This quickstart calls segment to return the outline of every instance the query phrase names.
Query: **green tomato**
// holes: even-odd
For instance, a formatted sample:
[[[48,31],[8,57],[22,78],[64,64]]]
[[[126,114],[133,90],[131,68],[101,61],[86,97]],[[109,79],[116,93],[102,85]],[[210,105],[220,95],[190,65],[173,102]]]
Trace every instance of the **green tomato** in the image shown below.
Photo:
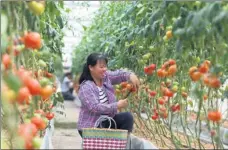
[[[49,84],[50,84],[50,80],[48,78],[44,77],[40,80],[40,85],[43,87]]]
[[[43,67],[47,67],[47,65],[44,61],[40,59],[38,62],[39,66]]]
[[[139,46],[139,50],[140,48],[142,51],[143,47],[144,46]]]
[[[186,92],[186,87],[181,87],[181,92]]]
[[[200,7],[201,3],[200,1],[195,1],[195,3],[194,4],[198,7]]]
[[[149,46],[149,50],[152,52],[154,52],[158,51],[158,48],[153,46]]]
[[[146,60],[147,60],[152,56],[150,55],[152,54],[148,53],[144,55],[143,54],[143,59]]]
[[[163,38],[164,42],[168,42],[168,40],[167,36],[164,36]]]
[[[142,65],[145,63],[143,59],[139,59],[138,62],[141,66]]]
[[[175,81],[172,83],[175,85],[179,85],[179,83]]]
[[[36,56],[40,57],[41,56],[41,52],[40,52],[36,49],[33,51]]]
[[[129,47],[130,46],[128,42],[125,42],[125,47]]]
[[[120,85],[116,85],[116,88],[119,89],[120,89]]]
[[[172,26],[168,26],[166,29],[168,30],[172,30]]]
[[[30,119],[26,118],[25,120],[24,118],[24,123],[30,123],[31,122]]]
[[[166,81],[167,83],[171,83],[171,79],[167,78]]]
[[[176,92],[178,91],[178,86],[176,85],[175,84],[172,88],[173,91]]]
[[[38,137],[35,137],[33,140],[33,145],[35,149],[39,149],[41,145],[42,141],[42,139]]]
[[[173,23],[174,22],[178,19],[174,17],[172,19]]]
[[[200,61],[200,57],[199,56],[195,58],[196,63],[199,63]]]

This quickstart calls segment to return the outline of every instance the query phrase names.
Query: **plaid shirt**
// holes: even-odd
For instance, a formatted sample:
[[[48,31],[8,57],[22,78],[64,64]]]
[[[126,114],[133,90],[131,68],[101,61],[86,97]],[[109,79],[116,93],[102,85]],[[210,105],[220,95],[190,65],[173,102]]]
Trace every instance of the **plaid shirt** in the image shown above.
[[[78,130],[80,130],[83,128],[87,128],[94,127],[96,120],[102,115],[107,115],[111,117],[115,116],[117,112],[117,103],[116,98],[114,93],[114,89],[112,85],[118,84],[122,82],[127,81],[129,80],[130,72],[129,72],[122,70],[118,70],[114,71],[107,71],[103,80],[103,84],[102,88],[103,88],[107,95],[108,100],[109,104],[101,104],[99,101],[99,91],[96,85],[93,81],[88,80],[81,83],[79,91],[78,96],[81,102],[82,103],[77,126]]]

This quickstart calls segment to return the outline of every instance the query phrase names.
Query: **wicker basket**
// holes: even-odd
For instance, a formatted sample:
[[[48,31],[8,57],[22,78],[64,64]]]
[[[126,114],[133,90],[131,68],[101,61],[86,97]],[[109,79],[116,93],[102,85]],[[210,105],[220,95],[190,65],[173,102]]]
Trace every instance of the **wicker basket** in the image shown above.
[[[109,120],[110,124],[109,128],[97,128],[97,127],[104,119],[104,117],[101,117],[100,117],[95,124],[95,127],[93,128],[84,128],[82,134],[83,139],[82,141],[82,145],[83,149],[122,149],[126,149],[128,136],[128,131],[126,130],[114,129],[110,129],[111,125],[111,119],[115,124],[115,128],[116,126],[116,124],[114,120],[110,117],[106,117],[105,118]]]

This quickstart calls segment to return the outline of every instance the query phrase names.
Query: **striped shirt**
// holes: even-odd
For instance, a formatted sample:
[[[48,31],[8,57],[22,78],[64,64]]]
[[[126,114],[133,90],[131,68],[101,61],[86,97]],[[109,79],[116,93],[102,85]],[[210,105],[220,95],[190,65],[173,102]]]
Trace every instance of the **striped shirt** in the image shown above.
[[[99,102],[103,104],[108,104],[108,101],[107,96],[103,89],[102,88],[97,86],[99,91]]]

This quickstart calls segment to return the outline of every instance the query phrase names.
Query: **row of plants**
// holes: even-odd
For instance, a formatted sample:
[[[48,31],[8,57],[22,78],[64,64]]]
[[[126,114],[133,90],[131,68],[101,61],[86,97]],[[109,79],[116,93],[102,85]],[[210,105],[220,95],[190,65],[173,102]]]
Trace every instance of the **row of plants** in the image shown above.
[[[62,75],[62,54],[61,50],[64,45],[63,40],[63,27],[68,25],[67,24],[66,16],[68,11],[64,7],[63,1],[11,1],[2,1],[1,4],[1,85],[1,101],[2,105],[1,110],[1,119],[2,124],[1,129],[1,149],[13,149],[17,148],[26,149],[39,149],[41,145],[42,139],[45,133],[45,129],[50,127],[50,121],[55,117],[54,108],[58,102],[63,102],[62,95],[56,91],[57,86],[57,78]]]
[[[75,73],[80,73],[82,69],[82,63],[90,53],[95,51],[107,54],[109,58],[109,69],[117,69],[122,68],[133,70],[140,78],[142,84],[137,94],[133,94],[128,98],[130,102],[129,110],[135,113],[136,121],[136,127],[143,129],[141,135],[146,136],[157,143],[159,147],[187,148],[205,148],[205,145],[201,138],[203,124],[206,124],[207,131],[211,133],[211,146],[215,148],[223,148],[224,136],[220,134],[221,129],[227,124],[228,107],[222,110],[222,106],[227,105],[228,87],[225,83],[228,75],[227,63],[228,53],[227,37],[228,29],[226,25],[228,21],[228,4],[224,1],[209,2],[195,1],[188,2],[182,1],[155,1],[143,0],[145,1],[102,2],[99,10],[91,25],[83,28],[85,33],[80,43],[76,48],[74,54],[73,66],[78,66],[73,69]],[[115,86],[118,99],[122,98],[127,90],[131,89],[131,86],[126,83]],[[182,133],[181,137],[177,130],[174,130],[174,121],[179,120]],[[194,134],[189,128],[189,122],[194,121]],[[142,111],[150,118],[146,120],[141,117]],[[167,146],[167,140],[171,142]]]

